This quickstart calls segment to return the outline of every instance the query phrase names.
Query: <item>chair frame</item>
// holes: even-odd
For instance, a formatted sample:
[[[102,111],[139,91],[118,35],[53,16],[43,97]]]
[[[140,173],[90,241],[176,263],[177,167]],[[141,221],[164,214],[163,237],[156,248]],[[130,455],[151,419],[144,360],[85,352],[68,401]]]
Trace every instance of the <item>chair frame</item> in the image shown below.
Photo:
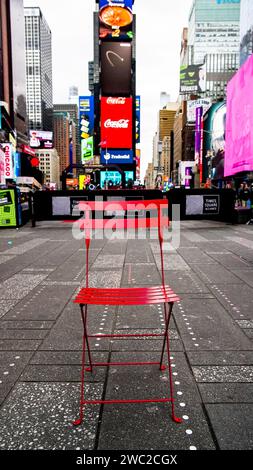
[[[149,403],[171,403],[171,414],[172,420],[176,423],[181,423],[182,419],[176,416],[173,394],[173,383],[170,350],[169,325],[172,313],[174,302],[180,300],[174,293],[170,287],[165,285],[165,280],[163,250],[163,228],[168,225],[168,218],[161,217],[161,212],[162,208],[168,207],[168,202],[164,200],[113,201],[99,202],[98,210],[112,210],[112,204],[115,210],[134,210],[136,211],[143,210],[143,204],[146,210],[150,210],[150,204],[155,205],[158,212],[157,225],[150,223],[150,226],[157,226],[160,249],[162,282],[162,286],[158,287],[144,288],[136,288],[100,289],[101,299],[101,303],[96,303],[96,293],[99,289],[93,288],[89,288],[89,251],[91,239],[90,234],[90,230],[94,225],[91,220],[86,218],[84,223],[80,221],[80,226],[83,226],[85,234],[86,256],[86,287],[80,290],[74,302],[80,304],[81,315],[83,328],[82,349],[81,384],[80,393],[80,417],[73,422],[74,426],[80,425],[83,421],[84,415],[83,409],[85,405],[110,404]],[[92,373],[95,367],[126,366],[143,366],[146,365],[158,365],[161,372],[168,368],[169,382],[169,396],[165,398],[134,399],[90,400],[85,399],[85,373]],[[163,303],[164,307],[164,315],[165,325],[164,332],[160,334],[147,333],[143,334],[100,334],[92,335],[88,334],[87,322],[88,316],[88,305],[150,305],[148,304]],[[159,362],[93,362],[89,341],[90,338],[142,338],[163,337],[162,350]],[[96,209],[96,203],[92,201],[80,203],[80,209],[85,212]],[[130,219],[128,226],[132,227],[136,227],[135,219]],[[166,349],[167,353],[167,367],[163,361]],[[86,347],[88,356],[88,367],[86,367]],[[142,209],[135,209],[141,205]],[[127,299],[123,301],[121,295]],[[147,222],[147,213],[145,219]]]

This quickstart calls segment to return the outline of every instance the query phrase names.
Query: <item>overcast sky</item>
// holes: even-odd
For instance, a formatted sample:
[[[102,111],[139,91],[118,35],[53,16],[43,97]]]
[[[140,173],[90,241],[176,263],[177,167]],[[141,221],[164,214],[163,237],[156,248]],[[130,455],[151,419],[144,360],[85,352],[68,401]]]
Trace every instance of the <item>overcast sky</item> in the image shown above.
[[[157,117],[160,101],[160,92],[164,91],[170,94],[173,101],[177,101],[179,88],[179,60],[182,29],[188,25],[188,18],[192,0],[135,0],[134,11],[137,23],[137,94],[141,94],[141,148],[142,152],[141,175],[144,176],[148,161],[152,161],[152,139],[157,128]],[[53,91],[54,103],[61,103],[68,102],[68,92],[71,85],[78,86],[80,95],[90,94],[88,88],[88,61],[93,60],[93,17],[92,13],[95,9],[95,0],[24,0],[24,6],[39,6],[52,32],[53,62]]]

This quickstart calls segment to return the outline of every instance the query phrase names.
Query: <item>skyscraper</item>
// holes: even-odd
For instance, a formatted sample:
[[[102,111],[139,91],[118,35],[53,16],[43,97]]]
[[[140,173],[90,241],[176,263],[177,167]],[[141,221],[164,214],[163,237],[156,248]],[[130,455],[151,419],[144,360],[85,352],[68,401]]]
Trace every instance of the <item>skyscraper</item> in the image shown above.
[[[37,130],[52,130],[53,125],[52,120],[52,41],[50,29],[39,7],[37,7],[35,8],[25,8],[25,37],[26,59],[27,95],[27,111],[29,119],[29,128]]]
[[[239,49],[240,33],[240,0],[193,0],[193,4],[190,12],[189,19],[188,37],[189,59],[190,63],[195,64],[200,64],[204,62],[206,54],[233,54],[238,53]]]
[[[240,27],[240,64],[242,65],[253,52],[253,0],[241,0],[241,4]]]

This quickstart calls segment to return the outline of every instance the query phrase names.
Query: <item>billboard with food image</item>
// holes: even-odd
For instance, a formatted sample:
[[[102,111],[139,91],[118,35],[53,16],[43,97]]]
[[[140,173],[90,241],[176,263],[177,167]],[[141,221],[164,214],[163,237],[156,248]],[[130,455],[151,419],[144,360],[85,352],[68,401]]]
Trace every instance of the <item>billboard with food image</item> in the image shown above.
[[[132,5],[133,4],[132,0],[126,0],[120,1],[116,0],[112,1],[106,0],[100,0],[99,7],[100,7],[99,16],[99,20],[100,24],[99,33],[100,38],[106,38],[110,39],[117,38],[123,39],[123,38],[131,40],[133,38],[132,23],[133,22]]]

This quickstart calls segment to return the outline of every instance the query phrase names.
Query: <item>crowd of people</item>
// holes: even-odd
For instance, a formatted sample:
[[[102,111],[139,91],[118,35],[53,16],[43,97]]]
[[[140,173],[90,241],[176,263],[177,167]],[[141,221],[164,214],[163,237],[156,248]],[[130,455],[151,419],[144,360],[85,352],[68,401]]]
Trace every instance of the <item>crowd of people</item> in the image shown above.
[[[253,182],[251,185],[246,182],[242,182],[244,183],[241,183],[237,193],[237,201],[240,206],[245,207],[251,208],[253,204]]]

